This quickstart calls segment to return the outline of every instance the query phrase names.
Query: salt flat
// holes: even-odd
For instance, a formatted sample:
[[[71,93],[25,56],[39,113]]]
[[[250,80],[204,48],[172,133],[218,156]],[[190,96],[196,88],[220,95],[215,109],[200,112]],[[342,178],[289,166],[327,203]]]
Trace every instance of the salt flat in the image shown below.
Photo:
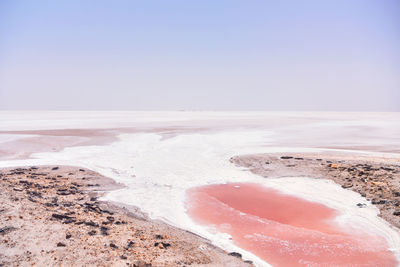
[[[400,260],[400,239],[399,232],[377,216],[379,210],[371,205],[361,210],[355,205],[366,201],[359,194],[342,188],[329,180],[319,180],[302,177],[273,178],[265,179],[229,162],[230,158],[237,155],[283,151],[301,152],[308,151],[322,153],[333,150],[353,154],[367,154],[378,158],[400,159],[400,113],[304,113],[230,112],[32,112],[28,113],[16,112],[0,112],[0,150],[3,145],[25,137],[16,131],[80,129],[94,129],[100,131],[112,129],[118,139],[110,143],[79,146],[66,146],[57,152],[46,151],[31,154],[30,158],[14,160],[1,160],[0,167],[27,165],[46,165],[50,164],[80,166],[96,171],[123,184],[125,188],[107,194],[104,199],[136,206],[153,218],[157,218],[184,229],[200,234],[222,248],[238,251],[261,266],[267,264],[256,256],[235,246],[228,235],[211,233],[206,227],[197,224],[185,213],[185,190],[198,186],[231,182],[236,183],[250,182],[276,189],[284,193],[320,203],[340,211],[341,215],[337,219],[340,224],[353,229],[364,229],[385,237],[390,247]],[[45,138],[39,132],[34,136]]]

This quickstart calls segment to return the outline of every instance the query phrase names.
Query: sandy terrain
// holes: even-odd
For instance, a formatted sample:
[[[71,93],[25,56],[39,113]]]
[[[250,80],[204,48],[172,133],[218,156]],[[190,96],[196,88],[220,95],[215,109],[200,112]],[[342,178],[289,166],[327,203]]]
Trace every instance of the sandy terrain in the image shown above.
[[[305,177],[330,179],[341,185],[343,188],[357,192],[379,208],[380,212],[380,216],[398,228],[400,228],[400,163],[399,159],[392,159],[375,157],[362,155],[348,154],[329,152],[331,153],[285,153],[248,155],[233,157],[230,161],[236,164],[250,169],[253,173],[266,177],[287,177],[291,176],[296,177]],[[365,207],[360,204],[359,208]]]
[[[249,262],[244,262],[235,252],[231,255],[212,245],[206,240],[193,234],[173,227],[161,222],[149,220],[144,214],[132,207],[126,208],[96,200],[104,191],[120,188],[113,180],[105,178],[90,170],[64,166],[7,168],[0,171],[0,266],[140,266],[251,266]]]

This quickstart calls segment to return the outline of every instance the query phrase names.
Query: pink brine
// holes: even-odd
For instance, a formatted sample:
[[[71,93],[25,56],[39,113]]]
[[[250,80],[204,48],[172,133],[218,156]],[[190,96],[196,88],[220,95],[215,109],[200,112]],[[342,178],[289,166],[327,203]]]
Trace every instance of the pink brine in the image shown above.
[[[361,229],[355,233],[336,224],[333,220],[339,213],[335,210],[320,204],[283,194],[275,190],[266,188],[256,184],[245,183],[227,184],[205,186],[191,189],[187,191],[187,197],[186,206],[189,216],[197,223],[208,226],[214,226],[217,231],[230,234],[237,246],[254,254],[274,266],[397,266],[398,262],[394,256],[389,250],[386,240],[382,237],[365,232]]]

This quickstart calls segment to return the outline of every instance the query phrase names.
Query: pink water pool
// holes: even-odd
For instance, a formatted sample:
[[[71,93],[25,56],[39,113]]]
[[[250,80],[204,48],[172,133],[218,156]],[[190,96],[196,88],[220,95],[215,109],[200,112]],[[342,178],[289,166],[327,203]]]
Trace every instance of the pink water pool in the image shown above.
[[[362,230],[353,231],[342,227],[333,220],[339,213],[335,210],[320,204],[283,194],[275,190],[266,188],[256,184],[232,183],[227,184],[204,186],[188,190],[186,205],[189,216],[195,221],[200,224],[214,227],[219,232],[230,234],[235,244],[244,249],[251,252],[267,262],[275,266],[397,266],[398,263],[392,252],[388,251],[388,244],[384,238]]]

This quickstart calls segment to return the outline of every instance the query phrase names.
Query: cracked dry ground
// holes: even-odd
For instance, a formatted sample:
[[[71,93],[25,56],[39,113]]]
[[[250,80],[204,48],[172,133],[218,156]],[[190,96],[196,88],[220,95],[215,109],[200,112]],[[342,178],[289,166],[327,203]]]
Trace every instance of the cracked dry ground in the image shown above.
[[[41,167],[8,168],[0,170],[0,266],[149,266],[250,266],[251,262],[245,262],[235,254],[229,255],[225,252],[211,245],[203,239],[191,233],[180,230],[157,221],[152,221],[138,211],[133,213],[109,203],[98,201],[99,192],[119,187],[110,180],[90,170],[64,166],[59,167],[47,166]]]

